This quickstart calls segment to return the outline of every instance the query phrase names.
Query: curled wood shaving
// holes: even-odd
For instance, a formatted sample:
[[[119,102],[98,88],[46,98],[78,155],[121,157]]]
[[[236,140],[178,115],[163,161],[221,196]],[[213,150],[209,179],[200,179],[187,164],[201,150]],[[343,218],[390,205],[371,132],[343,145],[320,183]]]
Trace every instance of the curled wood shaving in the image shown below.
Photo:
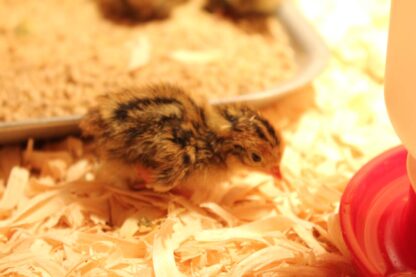
[[[14,167],[9,177],[4,194],[0,201],[0,213],[5,213],[9,212],[16,207],[28,183],[29,179],[29,173],[26,169],[18,167]]]
[[[237,218],[232,214],[216,203],[210,202],[206,203],[202,203],[200,206],[207,209],[213,213],[214,214],[218,216],[225,221],[228,226],[232,227],[238,224],[239,223],[239,219]]]
[[[175,222],[172,220],[165,222],[161,227],[160,233],[156,236],[154,241],[153,256],[153,267],[155,271],[155,276],[168,276],[171,274],[174,276],[186,276],[182,273],[181,273],[176,264],[174,256],[174,248],[173,243],[170,238],[171,238],[173,231],[173,226]]]
[[[257,271],[268,264],[278,261],[283,260],[289,260],[294,257],[294,253],[291,251],[282,247],[276,246],[270,246],[256,252],[242,260],[231,272],[230,276],[234,277],[243,276],[248,273]]]

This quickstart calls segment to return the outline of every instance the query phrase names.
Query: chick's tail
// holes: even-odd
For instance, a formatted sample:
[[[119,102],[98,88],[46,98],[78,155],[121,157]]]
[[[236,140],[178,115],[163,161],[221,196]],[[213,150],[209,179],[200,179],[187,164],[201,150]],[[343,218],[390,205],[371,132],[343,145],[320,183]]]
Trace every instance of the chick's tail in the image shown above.
[[[96,109],[91,109],[81,120],[79,127],[81,128],[82,134],[83,136],[90,137],[95,137],[100,136],[105,129],[105,125],[106,125],[102,117],[98,108],[94,108]]]

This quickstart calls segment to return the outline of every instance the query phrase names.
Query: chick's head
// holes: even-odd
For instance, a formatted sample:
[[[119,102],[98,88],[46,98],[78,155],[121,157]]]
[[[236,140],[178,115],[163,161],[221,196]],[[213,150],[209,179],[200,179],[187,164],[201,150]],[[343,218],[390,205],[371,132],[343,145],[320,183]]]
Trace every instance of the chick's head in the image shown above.
[[[276,177],[280,178],[280,163],[283,152],[283,143],[280,134],[276,132],[272,125],[268,121],[255,111],[248,108],[241,108],[234,110],[228,108],[224,115],[231,123],[230,131],[231,151],[242,163],[250,167],[273,175]]]

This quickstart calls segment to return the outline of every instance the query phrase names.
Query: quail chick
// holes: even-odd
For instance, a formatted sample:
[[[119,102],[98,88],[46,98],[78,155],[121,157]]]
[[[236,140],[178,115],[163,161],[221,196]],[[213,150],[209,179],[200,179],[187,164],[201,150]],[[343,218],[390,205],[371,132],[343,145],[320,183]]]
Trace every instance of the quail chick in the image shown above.
[[[147,187],[159,191],[167,191],[181,183],[193,173],[211,165],[226,166],[230,157],[234,157],[244,165],[279,176],[280,176],[279,166],[283,148],[281,139],[269,122],[252,109],[241,105],[230,105],[210,106],[204,98],[191,97],[180,87],[162,83],[125,89],[102,96],[98,100],[98,107],[91,109],[83,119],[81,125],[84,134],[94,137],[107,171],[117,172],[132,187]]]
[[[207,4],[209,10],[216,10],[218,9],[226,11],[236,15],[242,16],[249,15],[266,15],[275,13],[282,0],[208,0],[208,6]]]
[[[98,0],[100,5],[102,9],[107,15],[118,16],[125,16],[135,20],[141,21],[145,21],[153,19],[158,19],[168,17],[173,9],[177,6],[189,0]]]

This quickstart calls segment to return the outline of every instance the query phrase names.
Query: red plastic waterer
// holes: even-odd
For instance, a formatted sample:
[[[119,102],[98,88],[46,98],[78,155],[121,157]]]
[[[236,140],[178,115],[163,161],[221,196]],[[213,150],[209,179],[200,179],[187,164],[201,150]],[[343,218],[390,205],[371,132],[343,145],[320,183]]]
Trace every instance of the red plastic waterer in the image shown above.
[[[416,159],[416,93],[416,34],[414,29],[416,25],[416,0],[392,0],[385,82],[385,100],[390,119],[403,144],[382,154],[371,161],[360,170],[353,178],[348,185],[341,200],[341,204],[339,213],[343,237],[350,251],[360,276],[416,276]]]

